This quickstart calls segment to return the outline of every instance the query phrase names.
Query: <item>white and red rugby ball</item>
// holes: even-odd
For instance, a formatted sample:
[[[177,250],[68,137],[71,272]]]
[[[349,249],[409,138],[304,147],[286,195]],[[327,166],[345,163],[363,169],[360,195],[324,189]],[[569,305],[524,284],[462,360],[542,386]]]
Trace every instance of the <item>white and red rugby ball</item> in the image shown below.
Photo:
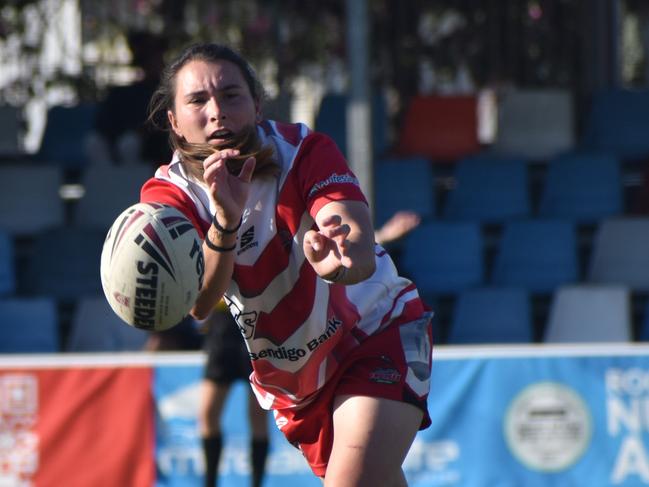
[[[202,285],[204,270],[204,260],[201,240],[194,226],[179,210],[167,205],[156,203],[137,203],[124,210],[117,218],[108,232],[101,255],[101,280],[105,295],[112,309],[126,323],[137,328],[152,331],[163,331],[181,322],[193,306]]]

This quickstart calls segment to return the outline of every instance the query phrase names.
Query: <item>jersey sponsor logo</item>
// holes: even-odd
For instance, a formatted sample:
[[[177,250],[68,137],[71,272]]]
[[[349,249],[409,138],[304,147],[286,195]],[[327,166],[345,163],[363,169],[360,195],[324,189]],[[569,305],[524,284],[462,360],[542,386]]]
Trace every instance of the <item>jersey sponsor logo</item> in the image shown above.
[[[327,327],[325,332],[317,337],[307,342],[307,346],[309,351],[313,351],[321,345],[327,341],[339,330],[343,322],[333,316],[327,323]]]
[[[253,361],[264,358],[273,358],[283,360],[296,361],[305,356],[308,352],[303,348],[294,347],[288,348],[281,346],[274,348],[269,348],[254,352],[249,352],[250,359]]]
[[[249,356],[252,361],[263,359],[288,360],[292,362],[296,361],[315,351],[321,345],[329,340],[341,327],[342,321],[333,316],[327,323],[326,332],[308,341],[304,347],[286,347],[282,346],[274,347],[270,347],[259,351],[249,352]]]
[[[254,247],[258,247],[258,243],[255,239],[255,229],[254,225],[253,225],[241,235],[240,244],[240,250],[236,253],[239,255],[244,252]]]
[[[358,180],[353,176],[349,174],[344,174],[340,175],[336,173],[334,173],[324,180],[315,183],[309,192],[308,197],[310,197],[318,191],[327,186],[333,184],[337,184],[341,183],[346,184],[354,184],[355,186],[359,186]]]

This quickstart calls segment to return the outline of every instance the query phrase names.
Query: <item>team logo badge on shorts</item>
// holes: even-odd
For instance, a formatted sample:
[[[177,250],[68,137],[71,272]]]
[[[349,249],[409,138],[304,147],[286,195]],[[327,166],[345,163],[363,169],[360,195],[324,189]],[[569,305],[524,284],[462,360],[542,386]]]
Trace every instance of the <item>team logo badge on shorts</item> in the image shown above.
[[[388,384],[392,384],[399,383],[401,379],[401,373],[397,370],[393,368],[378,368],[372,371],[371,370],[369,377],[371,381],[379,383]]]

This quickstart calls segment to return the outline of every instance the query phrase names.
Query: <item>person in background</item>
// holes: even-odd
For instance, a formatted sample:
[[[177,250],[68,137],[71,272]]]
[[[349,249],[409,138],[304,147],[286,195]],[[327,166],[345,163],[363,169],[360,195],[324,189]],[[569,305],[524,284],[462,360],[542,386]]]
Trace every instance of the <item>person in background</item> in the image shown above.
[[[233,383],[239,380],[248,381],[252,370],[247,350],[236,323],[229,313],[222,299],[218,306],[202,323],[206,336],[204,346],[207,358],[200,390],[198,422],[206,468],[204,486],[211,487],[217,485],[218,469],[223,443],[221,428],[221,419],[225,404]],[[267,421],[267,412],[259,406],[251,389],[248,389],[248,406],[247,413],[250,430],[250,447],[251,487],[261,487],[269,447]]]
[[[375,242],[380,245],[385,246],[397,241],[404,237],[417,227],[421,221],[421,217],[415,212],[408,210],[402,210],[397,212],[384,223],[379,229],[375,230]]]
[[[218,470],[223,444],[221,429],[221,420],[227,398],[234,382],[241,380],[248,381],[252,370],[246,346],[236,323],[228,311],[224,303],[220,301],[216,308],[205,320],[197,321],[190,317],[185,318],[181,323],[167,330],[159,332],[151,332],[144,346],[144,351],[155,352],[197,351],[202,348],[207,354],[203,378],[200,385],[198,415],[197,420],[205,464],[204,487],[213,487],[218,486]],[[259,406],[251,389],[249,389],[247,413],[250,431],[250,445],[251,487],[261,487],[269,448],[267,421],[267,412]]]
[[[186,215],[204,240],[205,282],[191,313],[196,319],[205,319],[222,297],[244,336],[252,365],[251,386],[262,408],[273,410],[276,424],[290,443],[300,448],[314,473],[323,479],[325,485],[338,487],[368,485],[403,486],[407,484],[401,466],[418,430],[430,425],[427,404],[432,356],[431,312],[425,307],[413,283],[398,275],[389,255],[375,243],[369,208],[356,178],[332,139],[301,124],[288,124],[262,119],[263,90],[250,64],[230,47],[217,44],[192,45],[167,67],[152,100],[150,118],[159,120],[164,113],[175,157],[142,187],[141,201],[173,205]]]

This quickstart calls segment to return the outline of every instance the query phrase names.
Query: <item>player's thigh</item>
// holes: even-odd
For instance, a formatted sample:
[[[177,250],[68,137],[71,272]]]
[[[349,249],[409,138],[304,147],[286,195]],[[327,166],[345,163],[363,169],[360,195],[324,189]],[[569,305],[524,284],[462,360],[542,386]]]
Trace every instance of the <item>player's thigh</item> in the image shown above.
[[[387,399],[363,396],[337,396],[334,402],[333,422],[334,426],[334,437],[332,450],[325,477],[325,486],[395,486],[404,485],[401,466],[420,426],[423,414],[421,410],[410,404]]]

